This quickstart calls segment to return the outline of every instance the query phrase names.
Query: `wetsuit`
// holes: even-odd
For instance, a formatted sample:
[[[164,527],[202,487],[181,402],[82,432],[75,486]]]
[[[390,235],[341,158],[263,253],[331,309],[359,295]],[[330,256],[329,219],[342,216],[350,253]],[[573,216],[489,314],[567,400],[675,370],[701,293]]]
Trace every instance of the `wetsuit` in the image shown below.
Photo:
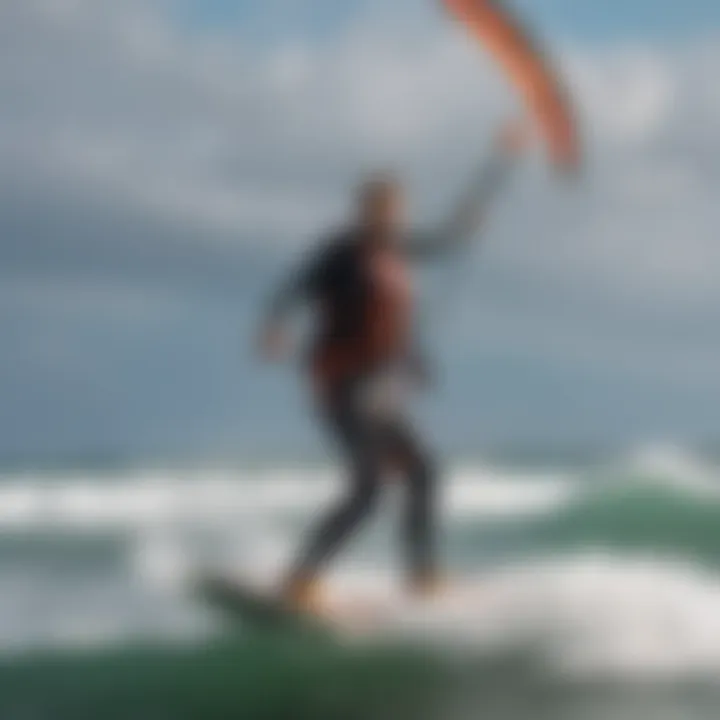
[[[374,507],[389,467],[403,471],[409,492],[403,533],[410,582],[420,582],[436,573],[434,526],[436,473],[434,458],[413,428],[400,384],[411,378],[421,363],[414,338],[413,298],[409,264],[412,259],[430,257],[459,245],[473,235],[489,198],[497,190],[509,167],[508,158],[498,154],[485,166],[449,223],[438,233],[416,234],[389,247],[377,245],[362,229],[350,229],[333,236],[276,295],[270,309],[271,322],[279,320],[298,301],[310,304],[316,313],[317,325],[309,355],[309,365],[317,391],[321,413],[351,467],[349,493],[318,525],[295,566],[294,577],[310,578],[326,564]]]

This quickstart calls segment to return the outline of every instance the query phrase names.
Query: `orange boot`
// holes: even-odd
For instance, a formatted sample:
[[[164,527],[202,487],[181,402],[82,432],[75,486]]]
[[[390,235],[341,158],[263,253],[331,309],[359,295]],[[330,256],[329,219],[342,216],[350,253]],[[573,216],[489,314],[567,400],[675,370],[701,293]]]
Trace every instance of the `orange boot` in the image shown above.
[[[435,598],[445,591],[447,585],[444,579],[439,573],[432,572],[412,576],[409,580],[407,589],[409,593],[413,598],[421,600],[430,600]]]
[[[282,593],[283,600],[289,607],[298,612],[303,614],[320,615],[323,609],[322,594],[319,581],[313,577],[301,577],[291,579],[284,587]]]

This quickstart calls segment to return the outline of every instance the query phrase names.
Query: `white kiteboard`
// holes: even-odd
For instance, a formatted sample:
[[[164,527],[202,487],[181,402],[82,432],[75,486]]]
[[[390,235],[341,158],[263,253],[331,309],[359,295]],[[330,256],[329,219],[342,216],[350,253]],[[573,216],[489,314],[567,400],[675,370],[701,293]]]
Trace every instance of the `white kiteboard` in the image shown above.
[[[416,641],[475,645],[502,642],[511,634],[503,620],[510,611],[508,589],[502,584],[494,588],[482,583],[468,583],[454,584],[432,598],[412,598],[399,585],[368,581],[358,583],[328,582],[322,598],[322,609],[316,612],[304,611],[286,603],[276,592],[277,584],[221,572],[206,572],[195,585],[201,598],[228,618],[258,629],[290,631],[311,631],[354,642]],[[518,612],[520,620],[525,613]]]
[[[206,602],[230,618],[238,620],[258,628],[273,629],[287,629],[324,631],[344,635],[375,634],[385,627],[392,626],[398,617],[399,609],[388,597],[355,594],[351,596],[330,592],[323,598],[322,609],[316,612],[299,609],[284,601],[276,592],[260,583],[217,572],[209,572],[201,575],[195,584],[196,593]]]

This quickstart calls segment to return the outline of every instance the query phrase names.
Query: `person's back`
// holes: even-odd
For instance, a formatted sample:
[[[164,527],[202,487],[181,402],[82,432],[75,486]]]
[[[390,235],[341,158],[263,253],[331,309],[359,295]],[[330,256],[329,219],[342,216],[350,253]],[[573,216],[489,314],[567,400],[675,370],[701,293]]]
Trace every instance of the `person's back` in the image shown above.
[[[412,272],[400,247],[392,245],[375,245],[364,237],[362,229],[349,229],[334,236],[313,260],[304,280],[306,297],[314,305],[315,319],[311,351],[311,365],[315,379],[332,385],[354,375],[373,371],[385,365],[402,362],[411,352],[414,321],[413,304]]]

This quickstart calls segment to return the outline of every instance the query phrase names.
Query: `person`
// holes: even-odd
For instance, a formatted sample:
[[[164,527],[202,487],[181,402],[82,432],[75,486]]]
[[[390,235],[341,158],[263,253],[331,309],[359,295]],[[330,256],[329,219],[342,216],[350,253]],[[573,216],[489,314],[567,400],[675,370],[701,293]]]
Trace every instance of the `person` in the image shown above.
[[[407,485],[407,507],[403,526],[408,590],[419,597],[433,593],[439,584],[440,572],[436,546],[436,491],[438,471],[432,454],[413,426],[402,389],[408,381],[422,380],[426,369],[416,338],[411,264],[414,259],[427,259],[463,246],[475,235],[492,197],[502,186],[525,140],[524,128],[512,122],[499,133],[491,153],[448,221],[432,232],[408,232],[404,189],[397,179],[385,173],[364,181],[357,194],[357,214],[349,225],[326,240],[272,297],[261,328],[261,351],[267,359],[277,360],[287,352],[287,319],[294,306],[309,305],[316,321],[307,364],[319,413],[339,445],[349,468],[349,491],[342,501],[320,520],[284,582],[281,595],[291,606],[315,610],[323,603],[319,580],[322,571],[375,506],[386,475],[391,469],[401,472]]]

